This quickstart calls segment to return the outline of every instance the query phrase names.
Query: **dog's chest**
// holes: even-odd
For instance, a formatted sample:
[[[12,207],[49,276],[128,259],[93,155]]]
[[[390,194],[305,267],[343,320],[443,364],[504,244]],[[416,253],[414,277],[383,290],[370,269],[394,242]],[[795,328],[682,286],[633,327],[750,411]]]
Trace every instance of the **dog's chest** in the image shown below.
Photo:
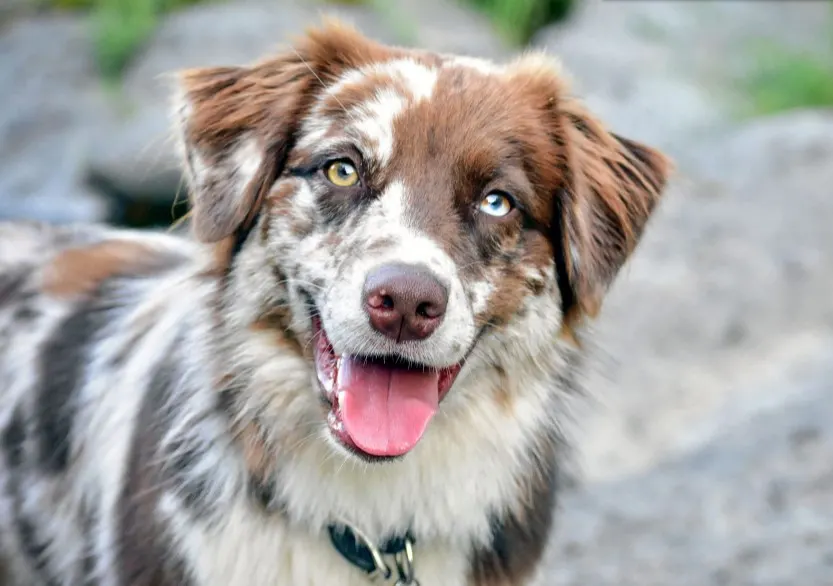
[[[373,584],[394,584],[395,580],[388,582],[373,582],[366,573],[354,566],[335,549],[326,534],[316,536],[289,527],[281,520],[261,516],[245,505],[238,505],[225,517],[224,522],[211,529],[191,529],[184,537],[182,544],[192,561],[199,586],[367,586]],[[467,557],[464,553],[434,544],[419,544],[414,551],[414,574],[420,585],[466,586]]]

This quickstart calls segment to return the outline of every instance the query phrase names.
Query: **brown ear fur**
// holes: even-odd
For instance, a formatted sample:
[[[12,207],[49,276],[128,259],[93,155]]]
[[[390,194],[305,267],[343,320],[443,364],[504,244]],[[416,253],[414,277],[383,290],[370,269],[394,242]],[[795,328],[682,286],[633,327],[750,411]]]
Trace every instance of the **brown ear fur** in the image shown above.
[[[603,296],[624,263],[639,242],[644,228],[662,194],[671,170],[670,160],[656,150],[608,131],[574,99],[566,98],[559,107],[560,126],[566,152],[564,186],[558,198],[552,226],[555,249],[564,253],[556,262],[563,279],[569,286],[562,286],[566,320],[574,320],[582,315],[595,316],[600,308]]]
[[[197,237],[204,242],[219,242],[253,222],[263,200],[280,174],[299,124],[318,93],[347,69],[357,67],[394,52],[365,38],[356,31],[334,22],[327,22],[324,27],[310,31],[290,49],[279,55],[248,67],[218,67],[189,70],[179,74],[182,96],[177,112],[186,175],[192,203],[192,225]]]

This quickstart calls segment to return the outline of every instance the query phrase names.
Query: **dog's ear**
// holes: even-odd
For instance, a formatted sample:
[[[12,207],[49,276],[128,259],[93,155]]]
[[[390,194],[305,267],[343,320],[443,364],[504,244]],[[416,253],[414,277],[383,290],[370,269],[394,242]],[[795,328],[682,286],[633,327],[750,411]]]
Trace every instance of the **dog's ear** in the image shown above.
[[[671,162],[657,150],[610,132],[576,100],[569,98],[561,102],[558,107],[559,135],[565,154],[562,164],[563,186],[556,195],[552,225],[552,235],[566,319],[570,320],[582,315],[595,316],[600,308],[604,295],[620,269],[639,242],[644,228],[663,192],[671,169]]]
[[[323,26],[309,30],[284,53],[249,67],[221,67],[190,70],[180,73],[176,108],[177,132],[192,204],[192,224],[198,239],[207,242],[219,242],[253,221],[266,194],[280,174],[298,126],[318,93],[337,80],[344,71],[396,53],[367,38],[354,28],[326,18]]]
[[[264,197],[280,173],[302,109],[310,98],[314,74],[297,52],[291,52],[250,67],[220,67],[189,70],[179,73],[179,89],[175,111],[177,131],[192,208],[192,225],[197,238],[205,242],[217,242],[232,235],[239,229],[252,221]]]

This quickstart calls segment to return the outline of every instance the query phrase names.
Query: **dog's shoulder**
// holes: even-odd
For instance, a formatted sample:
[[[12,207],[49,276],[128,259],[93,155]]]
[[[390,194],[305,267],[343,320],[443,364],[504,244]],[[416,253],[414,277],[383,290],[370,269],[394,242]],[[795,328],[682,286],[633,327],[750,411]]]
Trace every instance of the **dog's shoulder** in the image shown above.
[[[20,293],[27,291],[30,296],[34,294],[50,296],[56,300],[78,299],[110,279],[118,277],[127,278],[144,276],[183,265],[196,257],[197,251],[189,240],[172,234],[106,227],[101,225],[73,225],[59,226],[33,222],[0,223],[0,310],[20,299]]]
[[[0,221],[0,270],[23,265],[34,266],[43,262],[56,252],[74,246],[85,246],[105,238],[108,231],[104,226],[93,224],[58,225],[34,221]]]

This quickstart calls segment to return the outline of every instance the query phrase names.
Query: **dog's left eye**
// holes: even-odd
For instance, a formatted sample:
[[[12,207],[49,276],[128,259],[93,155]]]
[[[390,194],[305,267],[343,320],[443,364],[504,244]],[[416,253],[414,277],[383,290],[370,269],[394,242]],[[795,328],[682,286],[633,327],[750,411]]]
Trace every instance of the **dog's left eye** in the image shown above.
[[[504,217],[510,213],[515,207],[514,203],[511,197],[501,192],[491,192],[482,199],[479,204],[479,210],[482,212],[494,217]]]
[[[330,182],[339,187],[351,187],[356,185],[359,180],[359,175],[355,166],[349,160],[336,160],[327,164],[324,169],[325,175]]]

